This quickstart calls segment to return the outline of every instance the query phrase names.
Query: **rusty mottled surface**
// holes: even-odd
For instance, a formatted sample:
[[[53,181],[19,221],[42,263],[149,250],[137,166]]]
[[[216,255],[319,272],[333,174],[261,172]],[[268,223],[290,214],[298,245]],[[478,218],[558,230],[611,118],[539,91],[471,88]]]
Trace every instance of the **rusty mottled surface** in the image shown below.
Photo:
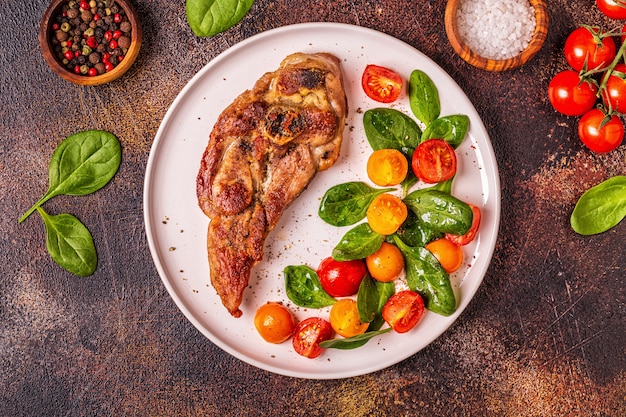
[[[1,72],[0,149],[0,416],[257,416],[261,415],[336,416],[626,416],[626,295],[624,290],[626,233],[625,222],[603,235],[578,237],[569,227],[569,214],[582,191],[611,176],[626,173],[626,145],[605,156],[584,150],[576,135],[576,119],[555,114],[546,98],[549,77],[567,66],[560,53],[567,34],[579,24],[600,24],[607,28],[620,26],[603,18],[592,1],[549,0],[550,32],[542,51],[525,67],[504,73],[487,73],[469,66],[454,54],[444,35],[444,0],[257,0],[243,22],[211,39],[197,39],[186,24],[183,1],[134,1],[144,26],[144,45],[133,68],[122,79],[101,87],[78,87],[58,78],[46,65],[39,51],[37,29],[46,1],[16,2],[0,0]],[[170,104],[189,79],[220,52],[248,37],[275,27],[307,21],[333,21],[371,27],[394,36],[418,48],[449,72],[473,102],[490,133],[499,166],[502,186],[502,222],[493,262],[477,295],[455,325],[424,350],[393,367],[366,376],[336,381],[301,380],[274,375],[247,365],[214,346],[184,318],[161,283],[149,255],[142,215],[143,178],[151,143]],[[53,148],[65,137],[82,129],[109,129],[123,141],[123,163],[113,182],[97,193],[82,198],[58,197],[45,204],[48,213],[72,212],[91,228],[101,262],[95,276],[79,279],[63,271],[46,255],[44,226],[35,215],[19,226],[17,219],[47,188],[47,167]]]

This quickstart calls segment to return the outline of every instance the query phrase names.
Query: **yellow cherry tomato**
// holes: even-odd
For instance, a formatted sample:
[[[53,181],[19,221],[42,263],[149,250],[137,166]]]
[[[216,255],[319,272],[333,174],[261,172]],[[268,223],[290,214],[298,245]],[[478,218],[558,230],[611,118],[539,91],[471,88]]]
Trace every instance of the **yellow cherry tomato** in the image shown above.
[[[280,303],[274,302],[268,302],[257,309],[254,319],[254,323],[257,330],[263,339],[270,343],[278,344],[284,342],[292,336],[295,326],[295,321],[290,311]]]
[[[367,174],[371,181],[377,185],[385,187],[400,184],[406,177],[408,170],[408,162],[405,156],[399,151],[395,149],[381,149],[373,152],[370,156],[367,162]]]
[[[346,298],[339,300],[332,306],[329,317],[330,324],[336,333],[344,337],[349,337],[364,333],[370,324],[361,322],[357,308],[357,303],[352,299]]]
[[[374,253],[366,257],[366,265],[371,276],[375,279],[381,282],[389,282],[394,280],[400,275],[403,270],[405,265],[403,256],[400,250],[394,245],[387,242],[383,242],[380,248]]]
[[[399,198],[387,193],[376,196],[368,208],[366,215],[370,227],[376,232],[383,235],[389,235],[394,233],[402,224],[406,220],[408,213],[405,203]]]
[[[463,252],[460,246],[445,238],[440,238],[429,243],[424,247],[428,250],[437,258],[446,272],[451,273],[459,269],[463,262]]]

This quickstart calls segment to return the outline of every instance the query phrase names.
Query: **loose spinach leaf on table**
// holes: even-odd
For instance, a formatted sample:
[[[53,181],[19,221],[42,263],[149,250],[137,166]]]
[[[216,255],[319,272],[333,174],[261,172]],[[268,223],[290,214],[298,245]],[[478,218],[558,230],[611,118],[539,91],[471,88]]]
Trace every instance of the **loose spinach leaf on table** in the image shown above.
[[[213,36],[230,28],[243,19],[248,12],[255,0],[186,0],[186,14],[189,25],[196,36],[202,37]]]
[[[322,198],[318,212],[319,217],[330,225],[337,226],[345,226],[354,224],[365,218],[369,205],[376,196],[383,193],[394,190],[394,188],[385,188],[383,189],[373,188],[362,182],[348,182],[336,185],[327,190]]]
[[[615,176],[587,190],[579,199],[571,215],[570,222],[574,231],[582,235],[587,235],[598,234],[607,231],[621,222],[626,215],[626,176]]]
[[[313,308],[321,308],[335,304],[336,300],[324,291],[316,271],[309,267],[304,265],[298,266],[288,266],[284,268],[284,275],[286,292],[289,299],[295,304],[302,307]]]

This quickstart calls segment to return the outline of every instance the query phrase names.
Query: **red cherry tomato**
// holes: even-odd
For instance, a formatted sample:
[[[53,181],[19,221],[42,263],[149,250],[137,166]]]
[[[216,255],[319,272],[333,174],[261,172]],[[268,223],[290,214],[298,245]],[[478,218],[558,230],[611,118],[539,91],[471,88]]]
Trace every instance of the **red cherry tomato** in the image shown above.
[[[298,323],[294,332],[292,343],[295,351],[302,356],[313,359],[320,356],[324,349],[319,346],[321,342],[328,340],[332,338],[333,332],[331,325],[328,321],[318,317],[310,317]]]
[[[596,0],[596,4],[600,11],[610,18],[615,19],[626,19],[626,3],[622,0]]]
[[[598,89],[596,85],[589,81],[581,80],[579,74],[572,70],[564,70],[555,75],[549,83],[548,94],[550,102],[557,112],[570,116],[580,116],[593,108],[596,102]]]
[[[473,216],[472,223],[469,230],[466,234],[462,235],[444,234],[447,239],[460,246],[466,245],[473,241],[477,234],[480,225],[481,217],[481,213],[480,208],[474,205],[470,204],[469,205],[472,210]]]
[[[626,80],[624,79],[626,76],[626,64],[617,64],[607,81],[606,88],[602,92],[602,98],[606,107],[614,111],[624,114],[626,114]]]
[[[456,155],[453,147],[442,139],[430,139],[419,144],[412,156],[412,168],[415,175],[421,180],[426,183],[437,183],[450,179],[456,174],[457,164]]]
[[[564,50],[565,57],[570,66],[576,71],[581,71],[584,67],[588,70],[607,68],[616,56],[616,45],[614,39],[610,36],[603,37],[603,33],[598,28],[579,27],[572,32],[566,40]]]
[[[422,317],[424,312],[424,302],[422,297],[416,292],[408,290],[404,290],[394,294],[387,301],[383,307],[382,312],[383,318],[393,330],[399,333],[406,333],[418,324]]]
[[[607,116],[601,111],[597,109],[592,109],[579,119],[578,132],[579,136],[583,143],[591,150],[595,152],[604,153],[609,152],[617,148],[621,143],[624,137],[624,126],[621,120],[616,115]]]
[[[364,261],[359,259],[348,261],[338,261],[329,256],[321,262],[317,270],[318,277],[323,288],[328,294],[334,297],[342,297],[354,295],[358,292],[359,285],[366,274],[367,269]]]
[[[371,64],[366,66],[362,76],[362,87],[367,96],[376,101],[384,103],[390,103],[397,100],[402,90],[403,82],[402,78],[395,72],[387,68]]]

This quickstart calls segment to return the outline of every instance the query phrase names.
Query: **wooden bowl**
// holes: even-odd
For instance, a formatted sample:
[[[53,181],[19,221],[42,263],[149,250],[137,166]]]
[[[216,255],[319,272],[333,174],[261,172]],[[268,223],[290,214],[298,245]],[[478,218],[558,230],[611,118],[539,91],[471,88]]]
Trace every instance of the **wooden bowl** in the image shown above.
[[[491,59],[483,57],[472,51],[459,34],[457,20],[457,13],[461,0],[449,0],[445,12],[445,27],[448,38],[453,48],[458,55],[467,62],[475,67],[489,71],[503,71],[519,67],[527,62],[536,55],[541,48],[547,36],[549,20],[547,6],[545,0],[529,0],[530,5],[534,8],[536,22],[536,26],[532,37],[528,47],[516,56],[506,59]]]
[[[131,43],[122,61],[111,70],[95,76],[84,75],[75,73],[63,65],[57,58],[52,43],[52,37],[54,33],[52,26],[56,17],[61,11],[63,5],[68,3],[68,0],[53,0],[46,10],[40,24],[39,35],[39,40],[43,55],[47,63],[58,75],[67,80],[76,84],[93,86],[107,83],[116,79],[123,75],[133,64],[140,50],[142,39],[142,31],[140,22],[132,5],[129,0],[116,0],[115,3],[122,8],[132,26],[131,37]]]

